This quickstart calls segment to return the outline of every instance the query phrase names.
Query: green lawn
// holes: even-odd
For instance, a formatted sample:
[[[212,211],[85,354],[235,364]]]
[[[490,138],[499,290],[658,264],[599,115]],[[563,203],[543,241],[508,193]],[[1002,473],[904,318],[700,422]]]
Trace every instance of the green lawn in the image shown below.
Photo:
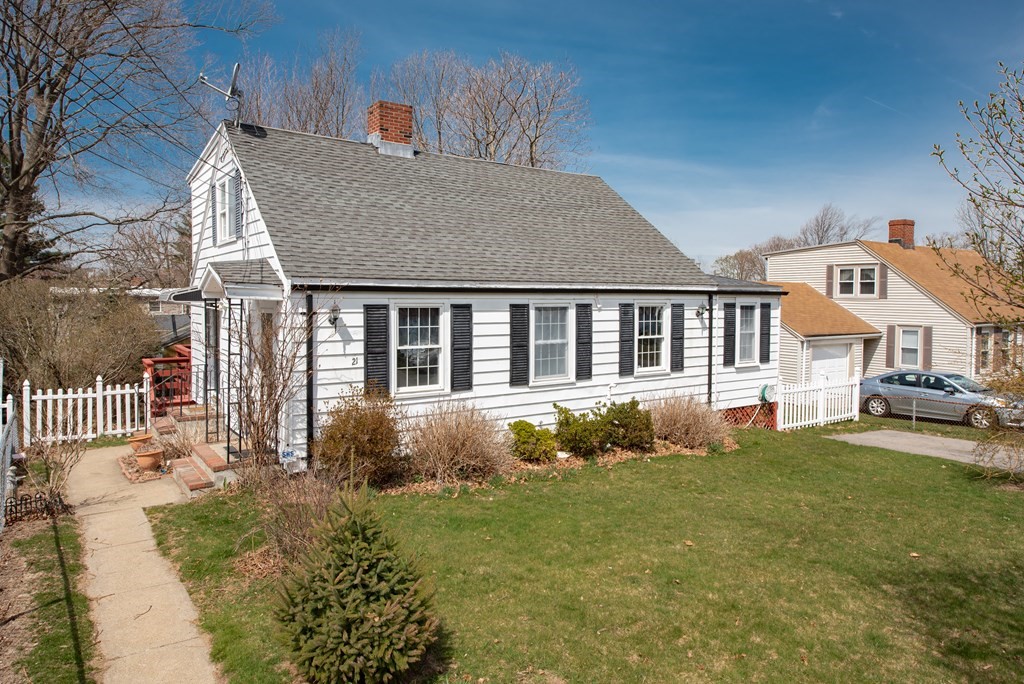
[[[818,430],[784,434],[753,431],[738,433],[741,450],[713,457],[667,457],[575,472],[448,498],[412,495],[377,499],[385,520],[419,561],[436,588],[436,604],[451,638],[451,667],[439,681],[537,682],[748,681],[1019,681],[1024,673],[1024,601],[1023,492],[1000,487],[951,462],[853,446],[823,438]],[[178,563],[214,639],[214,654],[234,682],[288,682],[268,609],[273,584],[266,580],[244,584],[232,564],[234,556],[257,542],[236,543],[256,519],[251,500],[238,494],[151,512],[161,547]]]
[[[64,518],[58,521],[51,521],[39,532],[29,537],[15,541],[14,545],[26,559],[30,570],[38,574],[32,590],[35,603],[34,621],[36,626],[36,643],[22,661],[31,681],[48,684],[95,682],[95,675],[91,661],[94,653],[93,629],[88,610],[88,601],[79,589],[83,571],[82,550],[77,523],[73,518]]]

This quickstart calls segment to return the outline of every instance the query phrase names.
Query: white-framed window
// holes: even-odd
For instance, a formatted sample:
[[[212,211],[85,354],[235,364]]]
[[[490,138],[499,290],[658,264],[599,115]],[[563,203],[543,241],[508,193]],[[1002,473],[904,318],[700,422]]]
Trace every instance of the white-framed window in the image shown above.
[[[225,242],[235,239],[234,215],[233,209],[234,199],[231,195],[231,175],[226,175],[215,185],[216,201],[216,219],[219,242]]]
[[[753,304],[739,304],[738,309],[737,340],[737,364],[753,364],[757,359],[757,306]]]
[[[905,368],[919,368],[921,355],[920,353],[921,333],[921,328],[900,328],[899,333],[899,366]]]
[[[442,311],[439,305],[403,305],[397,307],[396,321],[395,388],[397,392],[402,392],[443,389]]]
[[[660,304],[638,304],[636,310],[636,366],[637,372],[661,371],[667,369],[667,349],[665,333],[665,320],[667,305]]]
[[[570,370],[569,350],[570,346],[570,307],[566,305],[537,305],[533,307],[532,344],[533,354],[532,379],[542,381],[569,378]]]
[[[837,291],[839,296],[848,297],[877,297],[877,266],[871,265],[869,266],[837,266]]]

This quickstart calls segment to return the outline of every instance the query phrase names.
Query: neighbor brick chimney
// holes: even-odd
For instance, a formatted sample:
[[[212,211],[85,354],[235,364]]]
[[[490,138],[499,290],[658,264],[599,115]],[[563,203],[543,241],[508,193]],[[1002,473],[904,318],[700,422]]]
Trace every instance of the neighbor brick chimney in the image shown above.
[[[914,249],[914,235],[915,221],[910,219],[894,219],[889,221],[889,242],[899,244],[905,249]]]
[[[383,101],[378,101],[369,107],[367,125],[368,136],[367,141],[377,147],[380,153],[413,158],[414,152],[412,143],[413,127],[413,106]]]

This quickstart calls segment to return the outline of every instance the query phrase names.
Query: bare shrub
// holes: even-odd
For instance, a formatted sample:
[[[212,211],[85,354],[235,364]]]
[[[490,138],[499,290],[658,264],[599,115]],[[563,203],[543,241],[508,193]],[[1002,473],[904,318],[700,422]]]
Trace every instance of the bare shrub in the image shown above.
[[[72,471],[81,460],[85,450],[85,441],[80,435],[57,439],[60,434],[74,435],[70,421],[66,419],[64,428],[57,427],[34,436],[31,444],[25,449],[26,463],[26,479],[33,489],[44,494],[52,505],[56,505],[61,499]]]
[[[384,486],[401,480],[408,471],[408,460],[400,455],[401,437],[400,427],[403,420],[403,413],[388,393],[379,391],[364,391],[360,388],[355,388],[329,411],[314,446],[314,456],[319,466],[339,475],[352,474],[357,482],[364,482],[375,487]]]
[[[409,431],[409,451],[413,472],[425,479],[445,483],[453,483],[463,480],[483,480],[507,471],[511,466],[512,460],[506,434],[492,417],[469,404],[458,402],[443,402],[431,413],[415,420]]]
[[[973,451],[974,462],[981,470],[985,477],[1005,477],[1012,481],[1024,481],[1024,441],[1019,432],[1002,428],[994,428],[987,437],[978,441]]]
[[[337,492],[341,483],[326,473],[315,468],[298,474],[289,474],[276,464],[266,464],[254,458],[243,462],[236,470],[240,487],[249,492],[264,505],[257,529],[265,534],[268,543],[282,558],[292,558],[311,544],[316,523],[323,520],[330,505],[337,500]]]
[[[163,458],[165,463],[172,460],[191,457],[193,447],[201,442],[198,433],[198,426],[182,422],[177,424],[177,428],[174,432],[163,435],[157,434],[155,442],[164,452]]]
[[[730,432],[730,428],[718,412],[695,397],[680,395],[667,395],[656,399],[649,404],[653,420],[656,437],[683,448],[694,449],[706,448],[713,444],[722,443]]]

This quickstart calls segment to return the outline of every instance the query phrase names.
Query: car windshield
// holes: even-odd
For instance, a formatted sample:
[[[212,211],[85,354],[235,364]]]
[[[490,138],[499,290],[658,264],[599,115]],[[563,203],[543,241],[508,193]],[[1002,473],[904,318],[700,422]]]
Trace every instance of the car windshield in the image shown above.
[[[977,393],[984,393],[991,392],[991,389],[984,386],[969,378],[962,375],[947,375],[947,379],[966,391]]]

